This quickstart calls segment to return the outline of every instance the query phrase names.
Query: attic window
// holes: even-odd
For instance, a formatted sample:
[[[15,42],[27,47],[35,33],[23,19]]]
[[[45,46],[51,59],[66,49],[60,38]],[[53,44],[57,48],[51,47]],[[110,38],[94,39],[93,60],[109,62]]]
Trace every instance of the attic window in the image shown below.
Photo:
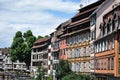
[[[115,16],[114,21],[114,25],[115,29],[117,29],[119,24],[118,20],[118,16]]]

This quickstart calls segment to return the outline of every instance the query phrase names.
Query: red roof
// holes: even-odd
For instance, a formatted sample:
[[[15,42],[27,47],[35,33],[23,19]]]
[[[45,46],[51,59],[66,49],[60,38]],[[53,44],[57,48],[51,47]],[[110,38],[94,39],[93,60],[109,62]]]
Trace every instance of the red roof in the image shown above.
[[[49,37],[44,37],[46,38],[41,38],[35,41],[34,43],[38,43],[46,41],[51,38]]]

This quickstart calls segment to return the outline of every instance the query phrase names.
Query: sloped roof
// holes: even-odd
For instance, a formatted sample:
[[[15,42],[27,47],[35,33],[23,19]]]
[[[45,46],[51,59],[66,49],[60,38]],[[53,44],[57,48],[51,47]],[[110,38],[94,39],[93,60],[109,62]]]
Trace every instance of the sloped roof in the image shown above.
[[[49,40],[51,38],[49,37],[44,37],[46,38],[41,38],[35,41],[34,44],[37,43],[43,42]]]

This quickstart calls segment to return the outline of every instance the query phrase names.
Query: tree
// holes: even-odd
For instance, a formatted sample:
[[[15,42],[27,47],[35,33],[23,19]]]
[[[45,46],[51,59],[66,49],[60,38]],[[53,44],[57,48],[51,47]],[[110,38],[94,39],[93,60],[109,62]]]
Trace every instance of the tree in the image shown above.
[[[43,36],[46,37],[50,37],[47,35]]]
[[[43,38],[43,36],[38,36],[37,39]]]
[[[56,73],[54,74],[56,74],[56,78],[61,80],[62,78],[63,77],[67,75],[68,74],[72,73],[70,66],[70,63],[66,60],[67,61],[61,60],[60,61],[56,69]]]
[[[34,41],[35,43],[36,37],[32,34],[31,30],[29,30],[25,32],[23,36],[22,34],[23,33],[19,31],[17,32],[16,33],[12,43],[10,51],[11,59],[13,61],[20,60],[18,61],[25,62],[29,70],[29,68],[31,60],[31,49],[33,45]]]
[[[19,31],[17,32],[16,33],[12,43],[10,50],[11,59],[12,61],[16,61],[18,58],[21,62],[24,58],[24,50],[25,46],[23,36],[22,38],[22,33]]]
[[[36,38],[32,33],[32,32],[33,31],[29,30],[25,32],[23,36],[25,41],[26,46],[24,50],[24,61],[26,64],[28,68],[29,68],[31,60],[31,49],[33,45],[34,41],[35,43]]]
[[[95,76],[89,75],[78,74],[74,73],[71,73],[67,75],[63,77],[62,76],[62,80],[97,80],[97,78]]]
[[[37,73],[38,71],[38,74],[36,78],[34,79],[37,80],[43,80],[44,78],[44,74],[45,76],[43,69],[42,70],[42,65],[41,62],[38,66]]]

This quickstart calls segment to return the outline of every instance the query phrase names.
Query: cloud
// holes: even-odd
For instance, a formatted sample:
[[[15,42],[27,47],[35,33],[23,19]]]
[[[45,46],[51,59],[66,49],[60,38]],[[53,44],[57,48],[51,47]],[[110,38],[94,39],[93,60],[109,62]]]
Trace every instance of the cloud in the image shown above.
[[[0,0],[0,36],[0,47],[10,47],[13,38],[16,32],[19,31],[26,32],[24,31],[31,29],[33,33],[35,36],[42,35],[42,36],[47,35],[54,31],[57,26],[61,23],[67,20],[73,16],[77,11],[79,8],[79,4],[82,2],[78,0]]]

